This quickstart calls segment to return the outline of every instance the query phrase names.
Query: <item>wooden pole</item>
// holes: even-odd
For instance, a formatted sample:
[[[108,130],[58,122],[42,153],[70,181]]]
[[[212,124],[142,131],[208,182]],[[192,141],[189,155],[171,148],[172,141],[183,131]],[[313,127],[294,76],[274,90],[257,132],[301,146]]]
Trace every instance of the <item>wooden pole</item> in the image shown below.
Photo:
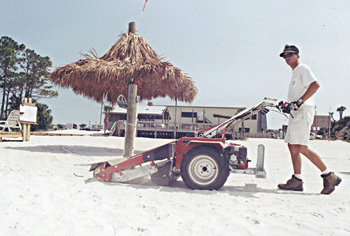
[[[100,111],[101,109],[100,114],[100,126],[102,124],[102,120],[103,108],[103,100],[101,103],[101,107]]]
[[[134,22],[130,22],[129,25],[129,31],[127,32],[132,33],[136,33],[136,23]]]
[[[30,139],[30,124],[23,124],[22,127],[22,136],[23,142],[29,141]],[[32,98],[24,98],[24,103],[22,104],[32,104]]]
[[[127,102],[128,100],[127,113],[127,117],[125,135],[124,152],[123,156],[126,158],[130,158],[133,154],[134,148],[134,144],[136,125],[136,107],[137,103],[136,99],[137,95],[137,85],[135,84],[129,84],[128,89],[128,97]]]
[[[127,158],[128,159],[132,156],[133,156],[136,125],[136,108],[137,100],[136,102],[137,96],[137,85],[132,83],[131,82],[128,86],[127,108],[127,119],[125,129],[125,135],[124,150],[123,157]],[[136,33],[136,23],[134,22],[130,22],[129,25],[129,33]]]
[[[175,99],[175,110],[174,125],[174,139],[178,138],[176,137],[177,135],[177,99]]]

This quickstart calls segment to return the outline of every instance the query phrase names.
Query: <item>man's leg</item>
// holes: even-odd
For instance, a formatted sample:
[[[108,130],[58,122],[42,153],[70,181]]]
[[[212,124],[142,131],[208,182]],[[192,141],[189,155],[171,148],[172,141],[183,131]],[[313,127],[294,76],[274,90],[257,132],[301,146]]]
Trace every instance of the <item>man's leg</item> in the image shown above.
[[[309,159],[321,172],[325,171],[327,168],[323,161],[322,160],[319,155],[310,149],[309,150],[308,146],[298,145],[299,147],[299,152],[301,153]]]
[[[330,194],[335,190],[335,186],[337,186],[341,183],[342,179],[334,174],[333,172],[328,171],[326,166],[323,162],[319,155],[310,149],[309,150],[308,146],[304,146],[300,145],[299,148],[300,153],[301,153],[309,159],[323,174],[321,176],[323,179],[323,183],[324,187],[322,191],[321,190],[321,194]],[[328,173],[324,173],[327,170]]]
[[[298,146],[300,145],[294,145],[288,144],[288,146],[291,156],[294,172],[294,174],[290,180],[288,180],[286,184],[280,184],[279,183],[278,188],[284,190],[303,191],[303,183],[300,177],[301,171],[301,158]]]
[[[299,148],[300,145],[296,145],[290,144],[288,142],[288,147],[290,152],[293,166],[294,174],[296,174],[300,175],[301,173],[301,157],[300,153]]]

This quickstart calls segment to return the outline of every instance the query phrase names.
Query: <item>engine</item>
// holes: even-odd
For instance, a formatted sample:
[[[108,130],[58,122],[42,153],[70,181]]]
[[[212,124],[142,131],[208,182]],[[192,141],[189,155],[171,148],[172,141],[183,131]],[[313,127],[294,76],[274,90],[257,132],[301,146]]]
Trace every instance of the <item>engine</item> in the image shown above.
[[[245,146],[241,146],[237,144],[231,144],[225,148],[224,153],[225,157],[228,158],[230,166],[236,169],[247,169],[248,167],[248,163],[249,161],[247,157],[247,149]]]

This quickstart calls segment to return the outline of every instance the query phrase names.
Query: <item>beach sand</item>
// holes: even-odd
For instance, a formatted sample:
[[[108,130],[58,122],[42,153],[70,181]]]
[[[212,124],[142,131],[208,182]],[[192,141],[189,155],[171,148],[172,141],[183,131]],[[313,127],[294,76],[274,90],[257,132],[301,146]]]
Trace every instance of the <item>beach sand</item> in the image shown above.
[[[251,175],[231,174],[223,187],[218,191],[201,191],[188,189],[180,178],[169,186],[165,187],[154,185],[147,176],[131,184],[109,183],[98,181],[87,183],[83,181],[92,177],[92,173],[88,171],[91,163],[113,159],[123,153],[124,139],[119,137],[66,136],[32,136],[29,142],[8,141],[0,143],[0,235],[85,235],[260,235],[350,235],[350,154],[350,144],[340,141],[310,140],[310,147],[319,153],[329,168],[344,180],[331,195],[320,195],[323,185],[319,170],[303,157],[303,170],[304,192],[294,192],[278,190],[276,184],[287,181],[292,175],[292,168],[288,150],[283,140],[263,139],[249,139],[245,141],[232,141],[248,146],[248,155],[251,160],[250,166],[255,167],[258,144],[263,144],[265,148],[265,166],[267,173],[267,179],[259,179]],[[169,142],[172,140],[160,139],[136,138],[135,151],[140,152]]]

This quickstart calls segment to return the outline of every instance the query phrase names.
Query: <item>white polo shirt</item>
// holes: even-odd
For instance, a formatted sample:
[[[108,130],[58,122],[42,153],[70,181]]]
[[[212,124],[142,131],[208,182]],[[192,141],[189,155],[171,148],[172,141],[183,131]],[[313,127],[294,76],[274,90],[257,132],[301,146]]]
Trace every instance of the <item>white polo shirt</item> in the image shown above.
[[[297,67],[293,70],[292,75],[291,82],[290,80],[288,95],[288,102],[291,102],[296,101],[302,97],[305,93],[310,85],[312,83],[319,80],[315,77],[315,76],[311,70],[307,65],[300,63],[299,63]],[[314,107],[315,105],[315,100],[313,95],[311,98],[304,102],[303,106],[309,106]]]

